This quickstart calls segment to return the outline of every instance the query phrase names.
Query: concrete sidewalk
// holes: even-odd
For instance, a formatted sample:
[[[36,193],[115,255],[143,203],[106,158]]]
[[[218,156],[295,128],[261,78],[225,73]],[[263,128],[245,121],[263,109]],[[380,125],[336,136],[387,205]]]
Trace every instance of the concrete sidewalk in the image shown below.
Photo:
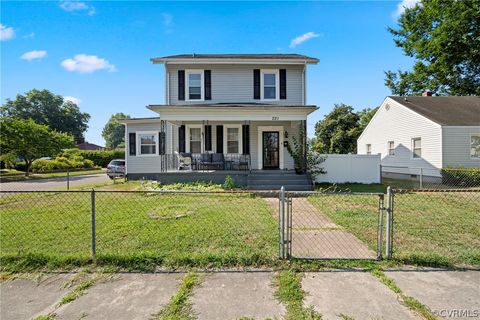
[[[69,303],[59,307],[58,302],[73,289],[68,284],[77,276],[73,274],[47,274],[38,279],[27,278],[7,280],[0,283],[0,316],[1,320],[16,319],[33,319],[38,316],[55,313],[57,319],[150,319],[162,309],[176,292],[185,273],[118,273],[100,279],[81,296]],[[398,296],[369,273],[358,271],[332,270],[333,271],[309,272],[304,274],[302,288],[306,293],[304,304],[310,306],[323,315],[323,319],[338,319],[342,317],[350,317],[356,319],[422,319],[398,301]],[[274,272],[260,272],[217,272],[200,274],[201,282],[194,290],[188,302],[191,306],[191,315],[197,319],[238,319],[244,317],[256,319],[282,319],[286,313],[285,307],[275,298]],[[407,270],[386,272],[387,276],[395,280],[404,293],[415,298],[435,312],[442,312],[440,316],[459,319],[458,310],[466,310],[470,311],[468,319],[480,319],[480,271]]]

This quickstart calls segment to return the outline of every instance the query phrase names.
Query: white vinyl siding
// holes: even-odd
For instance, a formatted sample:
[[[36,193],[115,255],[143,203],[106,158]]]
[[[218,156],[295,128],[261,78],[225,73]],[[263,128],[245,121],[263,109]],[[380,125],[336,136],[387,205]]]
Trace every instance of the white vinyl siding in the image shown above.
[[[258,103],[263,101],[254,99],[253,92],[253,69],[263,69],[261,65],[196,65],[167,65],[169,97],[169,101],[171,105],[199,104],[230,103]],[[212,100],[196,100],[188,101],[187,90],[187,74],[185,81],[185,91],[186,101],[178,101],[178,70],[190,70],[192,69],[211,70],[211,86]],[[273,70],[286,69],[287,99],[283,99],[267,102],[281,105],[292,104],[302,104],[303,100],[302,82],[304,65],[269,65],[268,68]]]
[[[438,169],[442,167],[442,130],[441,126],[431,121],[388,98],[387,97],[382,105],[360,137],[357,142],[358,154],[367,154],[366,149],[366,144],[371,144],[371,154],[381,154],[382,162],[382,166],[390,166],[431,169]],[[412,139],[421,137],[421,158],[412,158]],[[388,149],[384,144],[389,141],[394,141],[395,147],[395,156],[388,156]],[[387,111],[387,103],[389,107]]]
[[[460,127],[446,126],[442,128],[443,130],[443,154],[444,160],[443,167],[480,167],[480,158],[471,157],[471,135],[480,135],[480,126]]]

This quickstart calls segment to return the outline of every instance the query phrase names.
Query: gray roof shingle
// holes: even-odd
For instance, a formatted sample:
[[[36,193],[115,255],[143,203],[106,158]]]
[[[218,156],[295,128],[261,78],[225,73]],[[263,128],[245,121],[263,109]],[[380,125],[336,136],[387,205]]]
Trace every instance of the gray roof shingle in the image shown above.
[[[480,97],[476,96],[429,96],[425,97],[421,96],[390,96],[390,98],[417,113],[443,126],[480,126]]]
[[[270,60],[283,60],[302,61],[306,61],[310,63],[317,63],[320,61],[318,59],[298,54],[197,54],[182,54],[153,58],[150,60],[153,62],[161,63],[166,60],[185,59],[197,60],[206,59],[240,59],[238,60],[247,59]]]

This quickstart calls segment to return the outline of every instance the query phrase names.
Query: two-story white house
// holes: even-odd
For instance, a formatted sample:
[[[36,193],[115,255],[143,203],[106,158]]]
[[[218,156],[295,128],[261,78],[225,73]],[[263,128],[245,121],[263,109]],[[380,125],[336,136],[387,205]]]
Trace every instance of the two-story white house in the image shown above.
[[[183,54],[150,59],[155,64],[163,64],[165,71],[165,103],[146,106],[158,115],[151,118],[126,119],[121,121],[126,127],[126,174],[128,179],[155,179],[164,183],[196,181],[206,181],[223,182],[227,175],[232,176],[238,185],[244,185],[254,189],[271,189],[285,184],[289,190],[307,190],[311,187],[307,176],[294,173],[295,162],[287,149],[287,144],[301,133],[306,135],[306,121],[309,114],[316,110],[316,106],[306,104],[307,86],[306,79],[307,65],[318,63],[318,59],[296,54]]]

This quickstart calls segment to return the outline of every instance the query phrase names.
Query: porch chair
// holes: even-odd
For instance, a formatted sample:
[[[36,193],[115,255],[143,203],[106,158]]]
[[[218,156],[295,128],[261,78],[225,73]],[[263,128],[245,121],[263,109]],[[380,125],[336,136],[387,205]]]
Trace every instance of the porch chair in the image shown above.
[[[176,152],[179,162],[178,170],[183,170],[187,169],[192,170],[192,158],[191,153],[180,153]]]

